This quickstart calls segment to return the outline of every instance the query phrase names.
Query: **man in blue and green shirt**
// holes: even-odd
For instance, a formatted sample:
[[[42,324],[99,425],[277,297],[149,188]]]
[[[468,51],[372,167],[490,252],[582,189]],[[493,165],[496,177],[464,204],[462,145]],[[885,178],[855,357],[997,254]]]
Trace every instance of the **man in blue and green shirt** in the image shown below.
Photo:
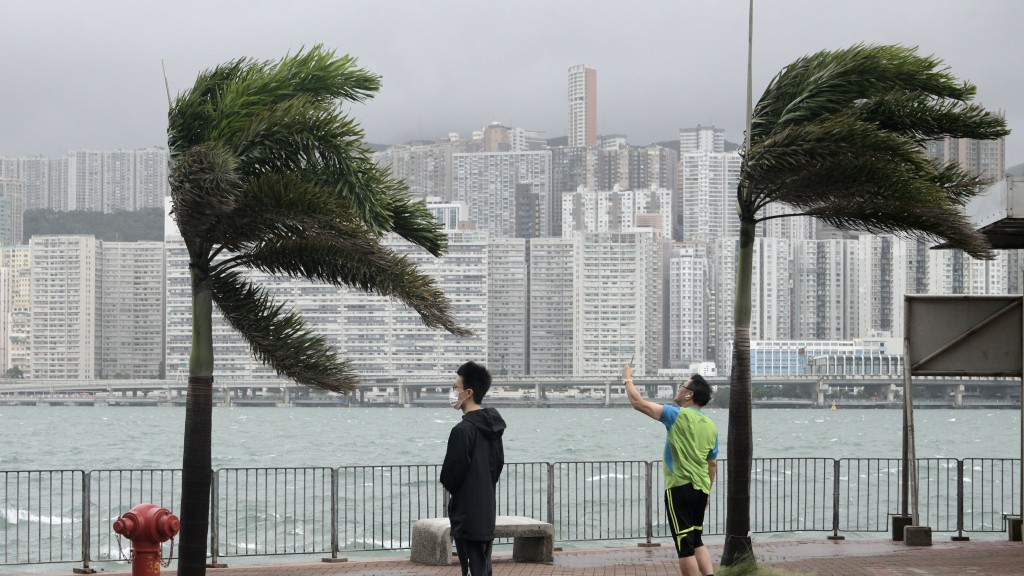
[[[663,458],[665,483],[665,501],[669,524],[672,530],[682,576],[713,575],[713,566],[710,555],[701,538],[705,511],[717,470],[718,441],[717,427],[701,410],[711,399],[711,387],[701,375],[694,374],[677,388],[673,404],[657,404],[643,398],[632,381],[632,366],[628,364],[622,370],[623,381],[631,404],[633,408],[664,424],[667,432]]]

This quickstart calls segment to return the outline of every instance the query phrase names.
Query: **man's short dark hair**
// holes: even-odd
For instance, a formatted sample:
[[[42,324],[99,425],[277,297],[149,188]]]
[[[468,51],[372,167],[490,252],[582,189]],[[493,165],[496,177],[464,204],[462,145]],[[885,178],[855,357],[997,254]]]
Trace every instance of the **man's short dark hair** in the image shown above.
[[[490,372],[482,365],[469,361],[458,368],[457,375],[461,376],[464,388],[473,390],[473,401],[477,403],[481,402],[489,390],[492,380]]]
[[[699,406],[704,407],[710,402],[712,395],[712,388],[704,378],[699,374],[691,374],[690,381],[690,386],[693,391],[693,399]]]

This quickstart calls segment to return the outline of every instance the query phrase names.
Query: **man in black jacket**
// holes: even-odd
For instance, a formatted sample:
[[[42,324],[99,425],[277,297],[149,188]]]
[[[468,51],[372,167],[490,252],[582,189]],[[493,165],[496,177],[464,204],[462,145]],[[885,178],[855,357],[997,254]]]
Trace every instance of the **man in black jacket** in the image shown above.
[[[482,408],[481,403],[491,385],[491,375],[484,366],[469,361],[459,367],[449,399],[450,406],[463,412],[462,420],[451,430],[439,480],[451,496],[448,511],[451,524],[451,535],[455,542],[463,576],[491,576],[491,553],[495,529],[496,507],[495,489],[504,465],[502,435],[506,425],[500,414],[493,408]]]

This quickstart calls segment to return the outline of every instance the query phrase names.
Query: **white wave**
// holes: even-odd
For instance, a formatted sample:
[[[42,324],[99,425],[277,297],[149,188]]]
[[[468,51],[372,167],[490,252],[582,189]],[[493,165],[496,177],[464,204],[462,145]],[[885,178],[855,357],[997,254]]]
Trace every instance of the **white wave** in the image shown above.
[[[48,516],[36,514],[29,511],[13,508],[8,508],[0,511],[0,515],[10,524],[17,524],[20,522],[25,522],[49,525],[64,525],[77,523],[79,520],[72,518],[66,518],[59,516]]]
[[[368,540],[359,538],[349,539],[347,548],[358,549],[371,548],[386,549],[407,548],[412,545],[407,541],[401,540],[397,541],[393,540],[378,540],[374,539]]]
[[[590,477],[586,480],[589,482],[597,482],[606,480],[611,478],[620,479],[626,479],[630,478],[630,475],[624,474],[609,473]]]

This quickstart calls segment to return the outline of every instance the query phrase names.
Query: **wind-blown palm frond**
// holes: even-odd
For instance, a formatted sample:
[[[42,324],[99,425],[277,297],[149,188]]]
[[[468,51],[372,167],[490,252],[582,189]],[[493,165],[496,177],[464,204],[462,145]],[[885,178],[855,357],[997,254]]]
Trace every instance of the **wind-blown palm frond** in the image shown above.
[[[233,271],[214,271],[211,276],[214,298],[226,321],[244,337],[256,358],[275,369],[278,374],[288,377],[301,384],[338,392],[351,389],[357,380],[346,362],[338,360],[334,349],[321,337],[312,332],[299,315],[284,309],[284,304],[274,303],[265,290]]]
[[[756,222],[756,213],[768,203],[781,202],[798,208],[799,213],[813,215],[845,228],[932,237],[983,259],[993,256],[982,236],[971,231],[961,211],[967,200],[979,191],[980,180],[960,169],[937,166],[925,155],[925,142],[943,137],[991,139],[1007,135],[1005,120],[969,102],[976,92],[975,86],[958,80],[936,58],[919,56],[911,47],[857,45],[844,50],[821,52],[798,59],[780,72],[769,85],[755,109],[750,137],[750,151],[744,159],[739,192],[742,216]],[[914,216],[926,207],[935,217]]]

